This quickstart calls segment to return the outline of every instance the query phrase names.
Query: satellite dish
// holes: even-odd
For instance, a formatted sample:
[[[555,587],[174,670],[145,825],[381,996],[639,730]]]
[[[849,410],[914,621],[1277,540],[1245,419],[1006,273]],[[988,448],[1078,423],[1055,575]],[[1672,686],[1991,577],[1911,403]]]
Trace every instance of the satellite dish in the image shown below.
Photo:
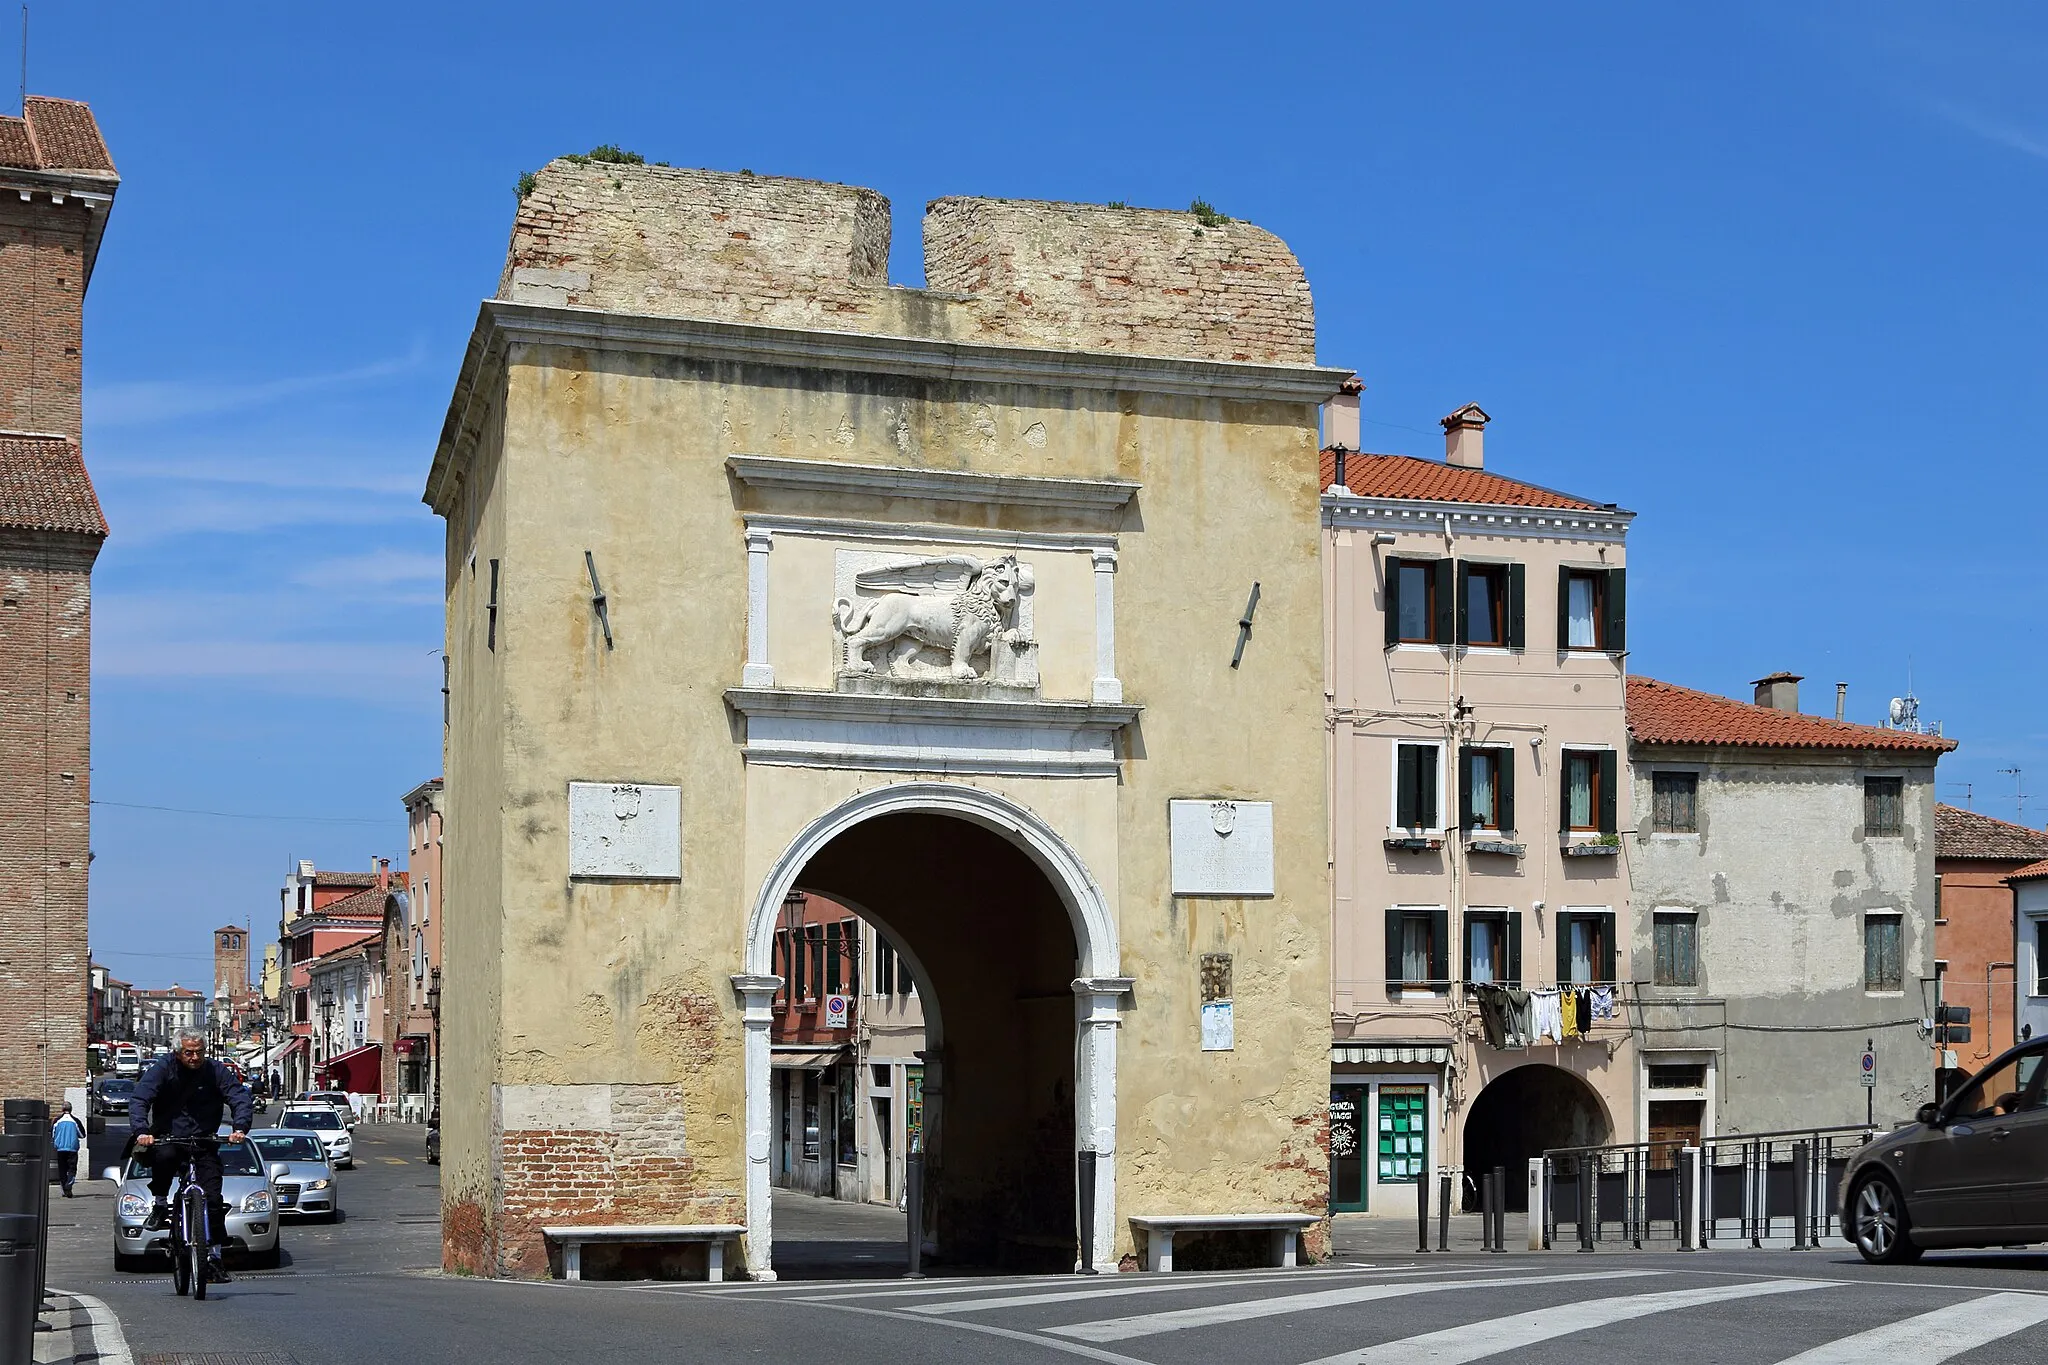
[[[1889,707],[1889,718],[1892,726],[1897,727],[1905,724],[1909,714],[1909,709],[1905,698],[1895,697],[1890,700]]]

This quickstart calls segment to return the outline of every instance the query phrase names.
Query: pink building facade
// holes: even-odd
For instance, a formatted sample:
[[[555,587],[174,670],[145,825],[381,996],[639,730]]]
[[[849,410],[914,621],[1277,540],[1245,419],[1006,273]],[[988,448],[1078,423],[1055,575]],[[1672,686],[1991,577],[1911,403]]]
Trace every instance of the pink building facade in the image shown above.
[[[1444,1166],[1476,1176],[1504,1166],[1512,1207],[1524,1200],[1526,1160],[1547,1148],[1636,1138],[1636,1063],[1630,1024],[1629,877],[1621,825],[1631,807],[1625,709],[1627,511],[1488,472],[1482,443],[1488,416],[1474,404],[1448,417],[1445,461],[1359,453],[1356,391],[1327,407],[1322,474],[1333,869],[1332,1209],[1413,1216],[1418,1188]]]

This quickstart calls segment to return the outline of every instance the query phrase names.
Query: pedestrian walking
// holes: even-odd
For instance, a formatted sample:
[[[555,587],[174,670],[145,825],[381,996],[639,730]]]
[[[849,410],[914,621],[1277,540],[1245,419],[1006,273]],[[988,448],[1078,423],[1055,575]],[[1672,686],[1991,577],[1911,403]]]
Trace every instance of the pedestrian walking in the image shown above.
[[[63,1194],[67,1199],[73,1196],[80,1151],[85,1136],[83,1126],[73,1113],[73,1106],[66,1101],[52,1128],[52,1139],[57,1155]]]

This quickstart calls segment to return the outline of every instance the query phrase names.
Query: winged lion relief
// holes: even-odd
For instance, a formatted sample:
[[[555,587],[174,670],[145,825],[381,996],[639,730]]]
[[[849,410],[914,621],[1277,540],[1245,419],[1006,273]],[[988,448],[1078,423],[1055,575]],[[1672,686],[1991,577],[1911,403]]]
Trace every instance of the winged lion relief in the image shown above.
[[[1035,646],[1020,608],[1020,598],[1033,590],[1031,570],[1012,554],[988,561],[968,554],[919,559],[865,570],[854,575],[855,597],[839,597],[832,611],[833,626],[842,646],[841,674],[859,676],[882,674],[905,679],[930,678],[1036,686]]]

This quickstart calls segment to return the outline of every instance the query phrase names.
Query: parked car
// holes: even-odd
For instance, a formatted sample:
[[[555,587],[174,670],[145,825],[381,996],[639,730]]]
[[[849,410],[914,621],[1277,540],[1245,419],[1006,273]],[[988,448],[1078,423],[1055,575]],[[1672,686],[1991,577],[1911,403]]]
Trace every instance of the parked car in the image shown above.
[[[345,1121],[327,1104],[298,1102],[287,1106],[275,1124],[278,1129],[309,1132],[319,1138],[331,1163],[336,1167],[353,1167],[352,1138]]]
[[[280,1216],[324,1217],[329,1222],[338,1220],[341,1211],[337,1177],[321,1140],[313,1133],[294,1130],[261,1129],[247,1135],[268,1169]]]
[[[2003,1246],[2048,1241],[2048,1065],[2048,1036],[2022,1044],[2000,1056],[1942,1102],[1922,1106],[1913,1122],[1868,1144],[1850,1159],[1842,1184],[1842,1223],[1864,1260],[1876,1263],[1911,1262],[1928,1249]]]
[[[130,1099],[136,1085],[136,1080],[112,1076],[102,1076],[94,1085],[91,1100],[92,1113],[104,1116],[127,1115]]]
[[[246,1142],[222,1144],[220,1152],[223,1168],[222,1194],[229,1210],[226,1229],[230,1252],[245,1255],[250,1266],[268,1269],[281,1265],[280,1232],[274,1209],[275,1193],[255,1150]],[[131,1139],[119,1166],[106,1171],[107,1178],[119,1181],[113,1235],[116,1270],[143,1270],[147,1257],[161,1250],[169,1235],[168,1229],[149,1230],[145,1225],[154,1202],[149,1186],[150,1165],[138,1159]],[[180,1185],[174,1182],[170,1197],[175,1203]]]
[[[425,1152],[427,1163],[436,1165],[440,1164],[441,1138],[438,1108],[429,1117],[425,1138]]]

